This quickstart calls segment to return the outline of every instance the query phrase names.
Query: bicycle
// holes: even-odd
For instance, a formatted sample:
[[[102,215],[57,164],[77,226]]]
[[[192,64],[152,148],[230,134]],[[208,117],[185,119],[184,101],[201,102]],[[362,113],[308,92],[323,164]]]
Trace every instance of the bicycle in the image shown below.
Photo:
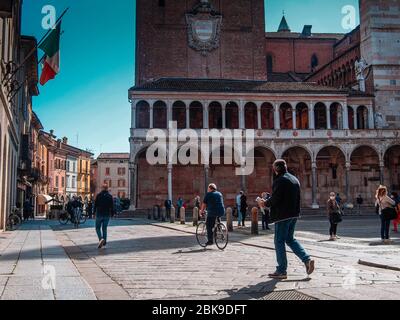
[[[213,229],[213,233],[214,241],[219,250],[223,250],[227,247],[228,241],[229,240],[228,231],[226,225],[222,223],[220,218],[218,217],[217,216],[215,225]],[[198,243],[201,247],[205,248],[208,241],[207,227],[205,221],[201,221],[198,225],[196,231],[196,238]]]
[[[60,224],[65,225],[69,224],[67,223],[69,222],[73,223],[76,228],[79,228],[79,225],[85,223],[87,219],[87,215],[85,214],[83,214],[83,212],[81,208],[76,208],[75,211],[74,218],[67,212],[60,214],[59,219]]]
[[[17,208],[14,208],[8,217],[6,222],[6,226],[7,230],[12,231],[14,231],[18,225],[22,223],[22,219],[20,218],[19,211]]]

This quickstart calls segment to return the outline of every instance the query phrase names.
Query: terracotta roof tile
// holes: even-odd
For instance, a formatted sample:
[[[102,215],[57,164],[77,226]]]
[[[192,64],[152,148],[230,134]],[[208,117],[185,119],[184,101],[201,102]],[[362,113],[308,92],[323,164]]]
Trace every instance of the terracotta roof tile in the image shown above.
[[[334,93],[339,94],[346,93],[346,91],[331,87],[321,86],[311,82],[277,82],[265,81],[243,80],[209,79],[166,78],[162,78],[157,80],[148,82],[130,89],[131,92],[140,91],[167,92],[214,92],[255,93],[314,93],[318,94],[329,93]]]
[[[115,159],[128,160],[129,160],[130,156],[130,154],[128,153],[102,153],[98,156],[97,160]]]

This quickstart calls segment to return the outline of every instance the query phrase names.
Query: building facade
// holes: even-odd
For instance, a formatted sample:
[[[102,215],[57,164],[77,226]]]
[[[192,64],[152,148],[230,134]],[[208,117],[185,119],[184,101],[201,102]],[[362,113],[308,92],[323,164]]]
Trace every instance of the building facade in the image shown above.
[[[103,184],[107,184],[109,186],[109,190],[113,197],[118,197],[122,199],[130,199],[130,191],[129,168],[129,161],[130,157],[129,153],[101,153],[96,160],[97,164],[97,173],[96,194],[100,193]]]
[[[136,85],[129,90],[132,119],[130,143],[131,201],[134,210],[148,208],[169,198],[175,203],[178,197],[183,197],[190,204],[195,196],[204,194],[208,183],[215,182],[224,194],[227,205],[233,205],[236,194],[242,189],[248,193],[248,199],[254,199],[264,191],[272,191],[272,162],[279,157],[287,160],[290,171],[298,176],[302,185],[302,206],[306,208],[323,208],[331,191],[338,192],[347,203],[354,203],[357,196],[361,195],[367,204],[373,206],[375,188],[382,182],[395,192],[400,189],[399,161],[400,157],[399,123],[389,109],[399,113],[400,106],[395,92],[391,96],[392,107],[387,103],[378,109],[379,94],[375,91],[361,91],[356,77],[355,62],[364,54],[356,30],[346,35],[329,35],[313,34],[310,26],[306,26],[301,34],[293,34],[285,20],[276,33],[264,33],[264,10],[253,12],[254,8],[263,8],[264,1],[235,1],[235,5],[225,5],[220,1],[186,1],[186,7],[167,1],[138,1],[137,2],[137,52]],[[168,164],[150,165],[146,158],[146,152],[152,143],[146,139],[150,129],[156,128],[166,133],[170,121],[176,121],[178,133],[184,134],[184,129],[217,129],[221,134],[223,129],[255,130],[254,162],[256,168],[250,176],[239,176],[234,173],[237,166],[230,164],[201,164],[194,165]],[[361,29],[370,38],[370,44],[378,42],[382,30],[372,32],[374,19],[386,19],[388,10],[398,12],[400,5],[399,1],[391,1],[389,6],[384,6],[381,1],[361,1]],[[326,83],[314,76],[335,63],[335,59],[346,59],[345,71]],[[400,50],[389,50],[391,56],[384,58],[386,53],[379,56],[388,64],[399,65]],[[178,149],[204,159],[210,156],[194,148],[186,150],[183,142],[178,144]],[[385,127],[378,125],[379,113],[394,125]],[[234,39],[227,50],[226,39]],[[171,151],[167,147],[159,152],[167,154]],[[232,54],[239,54],[231,65]],[[252,58],[241,53],[244,48]],[[248,39],[256,39],[257,45]],[[233,153],[241,153],[234,148]],[[393,31],[397,29],[394,22]]]

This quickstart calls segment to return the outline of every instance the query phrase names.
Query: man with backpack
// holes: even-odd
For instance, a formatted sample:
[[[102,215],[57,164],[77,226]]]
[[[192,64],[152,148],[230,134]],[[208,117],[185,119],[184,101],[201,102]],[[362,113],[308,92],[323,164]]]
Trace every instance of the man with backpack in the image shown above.
[[[102,187],[102,191],[97,195],[94,206],[94,211],[96,215],[96,222],[95,224],[96,228],[96,232],[98,236],[99,241],[98,248],[100,249],[106,246],[107,242],[107,230],[110,219],[114,212],[114,203],[112,195],[108,191],[108,185],[104,184]]]

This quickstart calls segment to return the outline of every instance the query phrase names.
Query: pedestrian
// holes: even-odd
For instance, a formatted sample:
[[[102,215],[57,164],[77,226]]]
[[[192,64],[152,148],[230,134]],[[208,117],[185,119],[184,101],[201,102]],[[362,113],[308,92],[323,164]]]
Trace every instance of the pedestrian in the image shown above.
[[[97,195],[94,206],[94,211],[96,215],[96,231],[99,241],[98,248],[101,249],[107,245],[107,230],[110,219],[114,211],[113,204],[114,206],[113,198],[108,191],[108,184],[104,184],[102,187],[102,192]]]
[[[23,215],[24,221],[30,220],[29,219],[31,215],[31,211],[33,210],[31,203],[29,199],[26,199],[23,206]]]
[[[361,207],[363,203],[363,199],[360,193],[356,199],[357,204],[358,208],[358,214],[361,215]]]
[[[259,196],[256,200],[257,203],[262,216],[262,230],[269,230],[268,223],[268,215],[267,210],[269,209],[265,206],[266,196],[267,192],[263,192],[260,198]]]
[[[270,208],[266,206],[265,207],[264,209],[265,213],[265,222],[266,230],[270,230],[269,226],[270,220]],[[264,200],[264,204],[271,196],[271,194],[267,192],[265,192],[265,194],[263,198]]]
[[[383,244],[389,244],[391,243],[389,234],[390,230],[390,221],[391,221],[390,217],[386,214],[385,209],[394,208],[395,204],[395,201],[391,199],[388,195],[386,186],[380,185],[376,192],[376,199],[375,206],[377,206],[381,221],[381,237]]]
[[[271,208],[271,221],[275,223],[275,248],[278,265],[276,271],[268,276],[271,278],[278,279],[287,279],[287,269],[288,265],[285,244],[289,246],[293,252],[298,256],[305,265],[308,276],[314,272],[315,263],[310,257],[300,243],[294,237],[295,229],[297,221],[300,215],[300,184],[297,178],[288,172],[287,165],[285,160],[279,159],[274,162],[273,169],[275,176],[271,198],[265,204]]]
[[[198,208],[200,211],[201,203],[200,196],[196,196],[194,200],[194,208]]]
[[[394,219],[393,222],[393,227],[394,227],[393,231],[396,233],[398,233],[398,224],[400,224],[400,200],[397,192],[392,192],[391,195],[391,199],[395,201],[395,207],[397,214],[397,219]]]
[[[240,200],[240,208],[241,216],[242,220],[241,220],[243,229],[245,227],[245,223],[247,211],[248,210],[247,197],[243,192],[241,197]]]
[[[341,206],[341,204],[342,200],[339,193],[337,193],[335,197],[335,199],[336,201],[339,206],[340,208]]]
[[[330,224],[330,231],[329,229],[330,237],[329,241],[335,241],[339,239],[337,235],[337,228],[338,224],[342,221],[341,209],[334,192],[331,192],[327,204],[327,211]]]
[[[184,202],[182,198],[180,197],[179,196],[177,203],[177,212],[178,216],[180,214],[180,210],[183,206]]]
[[[241,207],[241,198],[244,193],[243,191],[240,191],[238,195],[236,197],[236,206],[238,222],[238,226],[240,229],[242,220]]]
[[[172,201],[170,199],[166,199],[164,202],[164,205],[166,209],[166,213],[167,219],[169,219],[171,215]]]
[[[93,204],[92,200],[89,200],[87,204],[86,211],[86,213],[89,219],[92,219],[93,217]]]
[[[214,184],[210,184],[208,187],[208,192],[205,197],[201,206],[200,214],[203,216],[206,209],[207,209],[207,217],[206,222],[208,242],[207,241],[206,246],[213,245],[213,231],[216,221],[222,217],[225,213],[225,209],[224,205],[223,196],[217,189],[217,186]]]

